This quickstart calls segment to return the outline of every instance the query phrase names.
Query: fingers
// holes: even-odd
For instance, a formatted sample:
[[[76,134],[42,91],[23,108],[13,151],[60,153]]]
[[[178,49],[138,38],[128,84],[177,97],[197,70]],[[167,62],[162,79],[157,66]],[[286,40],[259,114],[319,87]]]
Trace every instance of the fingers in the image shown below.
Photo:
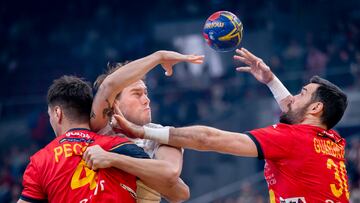
[[[119,115],[114,115],[114,119],[115,118],[117,122],[120,127],[124,127],[124,125],[125,121],[123,117]]]
[[[186,61],[189,62],[197,64],[202,64],[204,60],[204,55],[187,55]]]
[[[83,156],[83,160],[84,160],[87,167],[93,170],[97,170],[100,166],[101,167],[97,154],[99,155],[99,151],[100,153],[102,149],[99,145],[93,145],[95,146],[88,147],[84,153]]]
[[[88,147],[87,149],[83,155],[83,160],[84,160],[86,165],[88,168],[92,168],[93,165],[91,157],[91,153],[89,152],[90,150]]]
[[[250,59],[256,61],[254,60],[258,60],[260,59],[251,53],[251,52],[244,48],[241,48],[241,51]]]
[[[115,114],[123,116],[123,115],[119,107],[117,99],[116,101],[115,99],[113,107],[114,109]]]
[[[252,65],[252,62],[246,58],[241,56],[236,55],[235,54],[233,58],[236,60],[238,60],[250,66]]]
[[[236,71],[243,72],[251,72],[251,68],[247,66],[245,67],[238,67],[237,66]]]
[[[236,53],[240,55],[242,57],[246,59],[251,62],[262,61],[262,60],[251,53],[251,52],[244,48],[240,48],[242,49],[236,49]]]

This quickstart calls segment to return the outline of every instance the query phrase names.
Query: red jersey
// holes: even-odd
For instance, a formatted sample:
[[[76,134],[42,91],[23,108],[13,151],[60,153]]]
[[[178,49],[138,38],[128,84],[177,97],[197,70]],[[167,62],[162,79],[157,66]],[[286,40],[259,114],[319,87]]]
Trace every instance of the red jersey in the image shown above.
[[[80,129],[73,129],[63,135],[58,137],[45,147],[32,156],[23,177],[23,190],[20,198],[26,201],[32,202],[42,200],[50,202],[72,202],[76,203],[103,202],[122,203],[135,202],[136,181],[136,177],[123,171],[113,168],[101,169],[94,171],[86,167],[82,155],[88,146],[99,145],[106,151],[121,151],[120,148],[124,148],[129,149],[128,145],[131,145],[131,150],[134,151],[135,146],[126,138],[115,136],[107,136],[99,135],[88,130]],[[142,148],[138,148],[141,154]]]
[[[333,130],[326,131],[319,127],[307,125],[296,125],[278,124],[264,128],[252,130],[248,135],[254,140],[258,150],[259,158],[265,159],[264,175],[268,185],[270,200],[271,203],[292,203],[305,202],[342,203],[349,202],[348,180],[344,157],[345,151],[345,140]]]

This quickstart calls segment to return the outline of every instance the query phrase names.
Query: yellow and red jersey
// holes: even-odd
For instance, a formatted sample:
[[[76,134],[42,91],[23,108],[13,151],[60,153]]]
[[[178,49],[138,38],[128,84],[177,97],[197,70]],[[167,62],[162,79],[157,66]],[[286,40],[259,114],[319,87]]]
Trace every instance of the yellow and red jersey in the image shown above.
[[[348,179],[345,164],[345,140],[336,132],[332,130],[327,131],[319,127],[308,125],[297,125],[277,124],[265,128],[257,129],[251,131],[247,134],[252,138],[256,145],[258,150],[258,155],[260,159],[265,159],[264,175],[268,185],[270,200],[271,203],[306,202],[330,202],[337,203],[349,202],[349,198]]]
[[[99,145],[106,151],[111,151],[139,158],[148,158],[145,152],[127,139],[127,138],[115,136],[106,136],[100,135],[85,129],[72,129],[63,135],[58,137],[45,147],[32,156],[23,177],[23,190],[20,198],[26,201],[35,202],[77,202],[81,203],[98,202],[106,202],[119,203],[136,202],[134,197],[136,189],[136,177],[123,171],[113,168],[101,169],[94,171],[88,168],[81,156],[88,146]]]

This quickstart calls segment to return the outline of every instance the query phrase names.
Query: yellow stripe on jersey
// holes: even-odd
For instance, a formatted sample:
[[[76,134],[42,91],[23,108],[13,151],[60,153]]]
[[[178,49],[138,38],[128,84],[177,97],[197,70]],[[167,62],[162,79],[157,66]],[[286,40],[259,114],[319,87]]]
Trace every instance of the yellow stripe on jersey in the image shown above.
[[[113,150],[125,145],[130,144],[134,144],[130,141],[126,141],[128,142],[121,143],[111,148],[109,151],[113,151]]]

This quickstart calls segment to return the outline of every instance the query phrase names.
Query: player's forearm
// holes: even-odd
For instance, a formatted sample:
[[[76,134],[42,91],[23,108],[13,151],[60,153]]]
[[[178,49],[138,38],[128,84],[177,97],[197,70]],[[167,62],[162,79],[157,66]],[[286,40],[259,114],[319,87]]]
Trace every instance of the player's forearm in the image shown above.
[[[159,142],[165,144],[177,147],[181,147],[193,149],[198,150],[213,150],[219,148],[218,144],[222,144],[217,140],[222,138],[222,131],[217,129],[205,126],[194,126],[178,128],[165,127],[161,128],[151,128],[144,126],[141,128],[132,126],[128,127],[129,131],[140,138],[151,139]],[[134,127],[131,129],[129,128]]]
[[[217,140],[220,138],[221,131],[217,129],[209,127],[203,126],[190,126],[192,127],[174,128],[170,128],[169,144],[173,146],[188,148],[198,150],[213,150],[218,147],[216,145]]]
[[[266,83],[269,88],[271,91],[280,108],[283,112],[287,112],[288,108],[288,103],[289,105],[292,96],[291,94],[278,78],[274,75],[273,74],[273,79],[267,83]]]
[[[159,186],[155,184],[148,187],[150,187],[161,193],[162,196],[170,202],[183,202],[189,199],[190,197],[190,190],[188,186],[181,180],[183,179],[178,178],[178,180],[175,184],[170,187],[162,188],[156,188]]]
[[[126,87],[132,83],[137,81],[141,79],[145,74],[158,65],[161,59],[161,54],[160,56],[159,52],[156,52],[152,54],[137,60],[131,62],[125,65],[117,70],[113,73],[106,77],[102,85],[111,92],[116,95],[120,92]]]
[[[155,159],[158,160],[166,161],[172,169],[172,170],[176,172],[176,177],[174,178],[179,178],[182,170],[183,160],[183,156],[182,149],[167,145],[160,145],[155,155]]]
[[[257,149],[255,144],[250,137],[245,134],[232,132],[221,130],[215,128],[204,126],[190,126],[192,127],[176,128],[170,128],[169,135],[169,144],[175,146],[181,146],[192,149],[206,151],[213,151],[241,156],[252,157],[257,157],[258,155]]]
[[[154,157],[158,160],[167,161],[172,169],[176,174],[177,181],[174,185],[167,187],[159,187],[159,185],[155,183],[154,185],[150,186],[149,186],[157,191],[170,202],[182,202],[188,199],[190,195],[189,189],[188,187],[179,177],[181,173],[182,168],[183,158],[182,150],[181,148],[177,148],[167,145],[160,145]],[[149,183],[152,184],[154,183]]]
[[[126,172],[134,175],[141,179],[146,185],[153,182],[165,187],[169,187],[175,184],[177,180],[177,172],[170,167],[166,161],[147,159],[142,159],[111,153],[111,166],[122,170]]]

